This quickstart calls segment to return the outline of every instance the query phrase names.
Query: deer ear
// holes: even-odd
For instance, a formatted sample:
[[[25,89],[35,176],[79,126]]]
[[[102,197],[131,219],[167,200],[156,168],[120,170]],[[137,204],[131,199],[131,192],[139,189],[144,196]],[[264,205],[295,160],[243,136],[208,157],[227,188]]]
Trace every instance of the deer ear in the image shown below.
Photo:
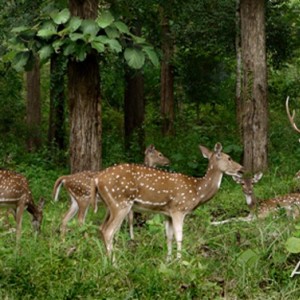
[[[214,148],[214,152],[215,152],[217,158],[220,159],[221,157],[222,146],[221,143],[216,143]]]
[[[221,153],[222,149],[222,147],[221,142],[220,144],[219,142],[215,144],[214,151],[217,153]]]
[[[263,174],[262,172],[258,172],[260,173],[256,173],[252,179],[252,183],[256,183],[262,178]]]
[[[150,152],[153,152],[155,150],[155,146],[152,144],[151,144],[146,148],[145,153],[146,154]]]
[[[243,180],[242,178],[236,176],[232,176],[232,178],[236,183],[241,184]]]
[[[204,158],[210,159],[210,158],[212,154],[212,152],[207,148],[201,145],[199,145],[200,151],[201,151]]]

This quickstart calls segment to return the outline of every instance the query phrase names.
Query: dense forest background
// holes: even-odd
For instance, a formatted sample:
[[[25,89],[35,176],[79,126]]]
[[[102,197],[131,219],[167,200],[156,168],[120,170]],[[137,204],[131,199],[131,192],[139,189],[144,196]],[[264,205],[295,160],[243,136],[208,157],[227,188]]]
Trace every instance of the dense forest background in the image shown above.
[[[222,143],[224,151],[246,166],[248,172],[264,171],[263,180],[254,188],[259,198],[267,199],[292,192],[299,192],[299,182],[293,177],[300,168],[300,148],[298,135],[292,128],[285,112],[285,99],[290,95],[290,107],[296,111],[295,121],[300,126],[299,72],[300,68],[300,4],[298,0],[225,0],[149,1],[145,0],[85,1],[1,1],[0,24],[0,167],[23,173],[28,179],[35,199],[42,195],[46,198],[43,228],[40,238],[33,237],[28,214],[24,216],[23,235],[20,249],[15,249],[15,235],[2,226],[0,248],[0,295],[5,299],[143,299],[153,298],[214,299],[299,299],[298,277],[291,279],[290,275],[299,257],[286,249],[286,240],[294,235],[299,236],[299,225],[281,212],[277,219],[216,227],[210,225],[211,219],[223,219],[245,214],[248,210],[241,189],[228,177],[224,178],[220,192],[211,202],[200,207],[186,223],[183,263],[166,263],[163,219],[155,216],[136,228],[136,242],[129,242],[127,230],[121,230],[116,247],[119,264],[113,267],[107,259],[97,231],[105,212],[95,215],[89,212],[86,224],[79,229],[75,220],[65,241],[61,242],[57,230],[68,203],[68,195],[62,194],[60,203],[54,203],[52,197],[53,184],[59,176],[85,170],[97,170],[122,162],[142,163],[146,146],[153,144],[172,162],[166,169],[200,177],[205,174],[207,162],[200,154],[198,144],[211,148],[218,142]],[[247,66],[244,46],[248,32],[244,22],[252,26],[259,22],[265,48],[266,74],[260,73],[267,83],[263,99],[255,96],[256,77],[242,75]],[[260,60],[264,56],[259,50],[250,54],[250,66],[261,65]],[[263,100],[266,112],[256,109]],[[258,43],[254,38],[248,49]],[[11,228],[15,224],[11,217]]]
[[[170,3],[158,3],[117,1],[111,3],[101,4],[104,10],[108,7],[133,30],[139,29],[148,42],[156,49],[162,68],[156,67],[146,60],[142,70],[129,69],[120,54],[109,51],[102,53],[99,63],[99,90],[102,108],[101,117],[103,127],[99,147],[103,146],[103,166],[122,161],[141,161],[144,147],[150,143],[156,144],[172,158],[174,169],[180,164],[183,171],[194,172],[186,167],[198,170],[197,163],[193,163],[198,157],[195,141],[212,146],[217,141],[224,143],[225,149],[236,157],[241,157],[243,149],[243,135],[239,132],[241,125],[236,110],[237,59],[236,52],[236,1],[189,1],[184,7],[175,1]],[[70,90],[66,86],[71,79],[67,77],[67,55],[61,55],[55,69],[45,58],[40,68],[40,79],[30,79],[28,73],[16,72],[32,67],[32,62],[28,63],[18,51],[24,54],[25,50],[32,49],[43,58],[38,43],[31,35],[35,33],[20,30],[20,26],[40,26],[45,14],[53,13],[54,9],[52,2],[44,2],[33,4],[22,1],[17,5],[11,2],[4,6],[1,20],[2,24],[1,96],[1,131],[2,139],[1,156],[4,164],[10,161],[23,162],[32,157],[44,155],[43,160],[52,161],[61,166],[70,168],[69,157],[71,149],[70,132]],[[293,107],[297,108],[297,70],[299,47],[298,31],[299,27],[297,1],[267,1],[265,9],[268,90],[268,159],[270,163],[283,163],[280,153],[284,154],[293,149],[291,157],[297,155],[297,137],[288,126],[284,110],[284,100],[290,95]],[[166,63],[171,78],[167,83],[163,83],[164,78],[161,73]],[[28,39],[26,46],[20,49],[20,43],[16,42],[17,38],[22,39],[22,33],[24,39]],[[294,135],[293,142],[282,143],[283,133],[285,137]],[[55,4],[61,9],[68,4],[63,2]],[[164,111],[163,101],[171,101],[164,105],[172,107]],[[169,90],[167,96],[163,95],[162,87]],[[74,143],[80,144],[83,140],[75,140]],[[31,155],[25,157],[28,149]],[[167,51],[171,57],[165,58]],[[35,85],[31,80],[38,80]],[[168,46],[171,50],[162,49]]]

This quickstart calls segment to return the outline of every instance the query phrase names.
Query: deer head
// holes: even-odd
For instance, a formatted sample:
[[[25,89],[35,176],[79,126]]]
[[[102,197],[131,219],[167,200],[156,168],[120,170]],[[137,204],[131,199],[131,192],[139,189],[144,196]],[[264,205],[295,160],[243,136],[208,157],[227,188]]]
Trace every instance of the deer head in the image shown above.
[[[170,164],[170,162],[168,158],[166,157],[160,152],[156,150],[154,145],[150,144],[146,149],[145,152],[144,164],[148,166],[154,167],[158,165],[161,166],[165,166]]]
[[[248,177],[244,176],[242,177],[232,176],[232,177],[234,181],[242,186],[242,190],[245,196],[247,205],[251,208],[253,208],[256,204],[256,199],[255,197],[253,188],[254,184],[258,182],[262,178],[263,174],[264,173],[258,172],[260,173],[256,173],[253,177]]]

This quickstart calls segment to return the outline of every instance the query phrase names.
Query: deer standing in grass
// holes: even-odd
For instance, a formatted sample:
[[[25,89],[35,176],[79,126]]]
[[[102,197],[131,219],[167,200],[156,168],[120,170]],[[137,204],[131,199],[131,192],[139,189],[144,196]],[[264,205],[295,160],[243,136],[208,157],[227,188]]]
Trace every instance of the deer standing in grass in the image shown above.
[[[288,215],[292,215],[293,217],[297,217],[300,212],[300,193],[294,193],[288,194],[265,200],[258,202],[255,196],[253,188],[253,184],[258,182],[262,177],[262,173],[256,173],[253,177],[247,178],[241,178],[233,176],[233,179],[237,182],[235,183],[241,184],[243,192],[250,210],[249,215],[245,217],[233,218],[221,221],[215,221],[210,224],[214,225],[218,225],[227,223],[235,221],[243,221],[248,222],[252,221],[256,219],[263,219],[280,209],[285,209]]]
[[[109,211],[109,215],[100,227],[102,235],[108,255],[111,256],[113,248],[113,237],[125,218],[131,210],[155,212],[166,216],[166,229],[168,252],[168,259],[171,259],[173,234],[175,235],[177,246],[177,258],[181,258],[181,252],[183,236],[183,225],[185,216],[193,211],[200,205],[211,199],[216,193],[220,186],[223,174],[241,176],[242,166],[231,159],[228,155],[221,152],[222,148],[221,144],[217,143],[212,151],[203,146],[200,146],[203,156],[209,160],[207,172],[203,178],[196,178],[184,175],[180,173],[172,173],[143,166],[134,164],[122,164],[108,168],[94,176],[92,188],[92,199],[95,211],[97,210],[97,203],[95,195],[99,193],[101,198]]]
[[[16,227],[16,237],[18,241],[21,237],[23,213],[25,209],[32,215],[32,224],[35,231],[39,232],[43,217],[43,212],[44,200],[40,198],[40,202],[36,206],[33,200],[31,191],[30,191],[27,179],[22,175],[12,171],[6,170],[0,170],[0,207],[11,208],[13,211],[17,226]]]
[[[61,229],[61,233],[64,237],[66,230],[67,224],[76,214],[78,211],[78,219],[80,226],[85,222],[85,218],[90,204],[91,194],[91,181],[96,172],[89,171],[85,171],[70,175],[64,176],[59,177],[55,183],[53,191],[53,196],[55,201],[57,201],[62,184],[67,191],[70,196],[71,200],[71,205],[69,209],[64,216],[62,222]],[[162,153],[155,149],[154,145],[149,145],[145,151],[144,164],[149,166],[154,167],[158,165],[163,166],[167,165],[170,163],[169,159],[165,157]],[[129,223],[130,233],[131,239],[134,239],[133,226],[133,211],[129,215]]]

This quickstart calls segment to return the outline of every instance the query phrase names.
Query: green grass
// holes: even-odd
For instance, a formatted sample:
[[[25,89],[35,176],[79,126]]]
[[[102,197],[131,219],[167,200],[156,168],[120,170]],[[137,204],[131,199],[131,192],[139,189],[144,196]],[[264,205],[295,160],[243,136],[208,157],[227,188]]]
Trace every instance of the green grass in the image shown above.
[[[52,182],[42,185],[39,181],[32,187],[36,195],[43,192],[46,196],[47,201],[41,235],[37,237],[32,233],[29,214],[25,213],[23,223],[23,233],[20,246],[16,248],[14,234],[1,227],[0,234],[0,299],[13,299],[300,299],[299,274],[290,279],[290,275],[300,257],[288,253],[285,248],[285,242],[294,229],[295,222],[283,214],[250,223],[232,223],[214,227],[209,223],[213,219],[219,220],[247,214],[247,208],[240,186],[236,185],[230,177],[225,177],[219,192],[213,200],[197,209],[192,215],[187,217],[184,228],[183,257],[181,261],[166,262],[166,244],[164,231],[163,218],[148,216],[153,219],[141,227],[135,227],[135,241],[129,241],[128,225],[124,223],[116,238],[115,245],[116,265],[112,265],[105,255],[103,244],[99,238],[98,227],[104,216],[103,206],[95,215],[90,209],[85,225],[79,229],[76,220],[71,222],[65,241],[60,238],[58,230],[63,213],[67,210],[68,204],[67,194],[63,193],[59,202],[52,202],[51,197]],[[276,195],[290,190],[293,180],[287,176],[282,178],[267,174],[256,187],[256,194],[262,198]],[[16,226],[11,218],[11,226]]]

